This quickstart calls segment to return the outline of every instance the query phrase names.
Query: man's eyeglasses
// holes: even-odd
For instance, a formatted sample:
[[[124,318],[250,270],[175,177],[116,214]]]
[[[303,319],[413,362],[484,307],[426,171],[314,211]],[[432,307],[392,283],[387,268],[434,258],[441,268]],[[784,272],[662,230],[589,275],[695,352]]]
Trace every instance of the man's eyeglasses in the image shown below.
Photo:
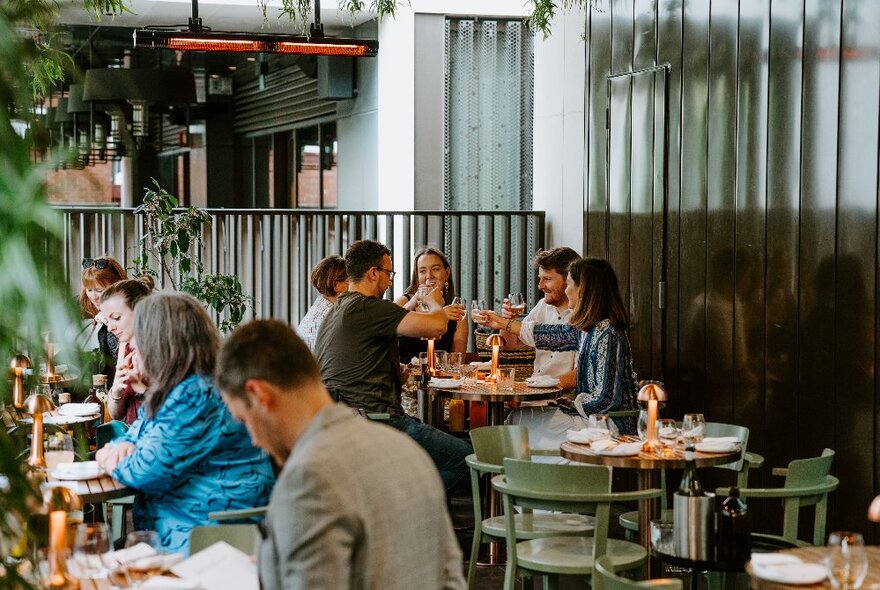
[[[84,258],[82,261],[82,268],[85,269],[92,267],[101,270],[107,268],[110,264],[108,260],[104,258],[93,259],[91,258]]]
[[[374,267],[378,270],[384,272],[389,276],[390,280],[393,280],[396,274],[396,270],[387,269],[380,267]]]

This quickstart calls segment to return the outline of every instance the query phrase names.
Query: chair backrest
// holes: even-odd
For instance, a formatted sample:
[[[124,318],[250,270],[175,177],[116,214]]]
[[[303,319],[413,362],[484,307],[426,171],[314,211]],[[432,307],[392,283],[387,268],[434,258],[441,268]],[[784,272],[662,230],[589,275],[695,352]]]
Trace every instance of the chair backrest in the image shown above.
[[[786,488],[802,488],[820,485],[825,482],[826,478],[830,473],[831,468],[835,454],[833,450],[826,448],[819,457],[792,460],[789,464],[784,486]]]
[[[749,431],[747,427],[731,424],[711,422],[705,423],[705,435],[711,437],[735,437],[741,441],[742,452],[738,461],[722,465],[716,466],[718,468],[731,470],[738,473],[749,467],[744,462],[744,457],[747,450]]]
[[[245,553],[250,556],[256,556],[261,542],[261,537],[258,526],[254,524],[222,524],[222,525],[194,527],[190,534],[190,553],[194,554],[218,542],[223,541]]]
[[[115,420],[100,425],[95,429],[96,443],[96,449],[100,449],[109,442],[125,434],[130,427],[122,421]]]
[[[470,431],[470,436],[477,460],[481,463],[493,465],[501,467],[505,458],[522,459],[530,459],[528,428],[524,425],[501,425],[476,428]]]
[[[596,560],[593,567],[592,586],[594,590],[682,590],[683,586],[682,581],[678,579],[658,579],[643,581],[635,581],[615,575],[611,558],[604,556]]]

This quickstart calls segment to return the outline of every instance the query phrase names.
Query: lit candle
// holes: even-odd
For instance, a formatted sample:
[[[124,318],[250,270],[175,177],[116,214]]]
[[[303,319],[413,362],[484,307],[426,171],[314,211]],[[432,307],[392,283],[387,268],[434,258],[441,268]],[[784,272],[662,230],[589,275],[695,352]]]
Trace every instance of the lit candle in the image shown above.
[[[428,368],[429,374],[433,376],[435,374],[434,355],[435,339],[428,339],[427,353],[428,357]]]
[[[67,515],[65,511],[57,510],[49,513],[49,556],[50,578],[50,587],[55,588],[66,587],[68,580],[66,573],[67,529]]]

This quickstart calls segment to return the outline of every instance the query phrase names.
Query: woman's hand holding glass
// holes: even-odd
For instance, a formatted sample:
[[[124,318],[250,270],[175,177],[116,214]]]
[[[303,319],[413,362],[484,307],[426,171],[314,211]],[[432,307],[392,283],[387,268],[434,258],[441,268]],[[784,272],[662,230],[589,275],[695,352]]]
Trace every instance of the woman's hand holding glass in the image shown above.
[[[465,317],[466,313],[464,305],[460,303],[453,303],[442,308],[446,315],[448,320],[457,322],[461,320]]]

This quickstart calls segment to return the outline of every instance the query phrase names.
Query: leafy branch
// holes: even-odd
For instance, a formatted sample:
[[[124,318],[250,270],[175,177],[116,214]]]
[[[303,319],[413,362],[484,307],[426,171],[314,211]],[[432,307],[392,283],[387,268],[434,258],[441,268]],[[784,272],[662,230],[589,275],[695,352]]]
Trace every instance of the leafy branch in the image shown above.
[[[598,5],[600,0],[530,0],[533,6],[532,11],[527,20],[529,28],[533,31],[542,33],[545,40],[551,35],[551,23],[555,17],[557,11],[560,6],[565,10],[587,6],[594,10],[603,11]]]
[[[220,325],[221,330],[228,331],[240,323],[247,308],[251,303],[251,298],[244,294],[239,279],[235,275],[206,274],[201,257],[203,250],[203,229],[211,222],[209,214],[203,210],[191,206],[180,212],[174,212],[180,202],[153,179],[154,188],[146,188],[143,204],[136,209],[135,213],[145,215],[147,232],[141,237],[141,255],[132,261],[135,274],[148,274],[158,278],[160,273],[168,279],[174,289],[189,293],[204,303],[224,318]],[[161,272],[156,272],[152,260],[157,263]]]

